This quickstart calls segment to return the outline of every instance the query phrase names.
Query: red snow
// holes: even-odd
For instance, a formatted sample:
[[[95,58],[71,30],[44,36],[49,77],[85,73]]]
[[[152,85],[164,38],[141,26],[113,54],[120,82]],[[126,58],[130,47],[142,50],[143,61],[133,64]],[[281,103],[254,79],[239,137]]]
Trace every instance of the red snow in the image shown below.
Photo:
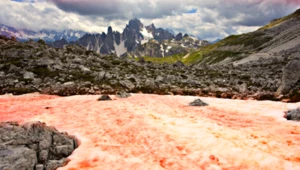
[[[71,159],[68,165],[58,169],[62,170],[89,169],[147,169],[151,170],[162,169],[190,169],[232,170],[251,169],[280,169],[293,170],[300,169],[300,126],[298,122],[288,122],[283,118],[284,110],[300,106],[300,103],[293,104],[265,101],[251,101],[229,100],[209,98],[200,98],[205,102],[211,104],[207,107],[191,107],[187,105],[197,97],[181,96],[166,96],[135,94],[129,99],[119,99],[114,97],[114,101],[97,101],[98,96],[82,96],[62,97],[34,94],[20,96],[0,96],[0,121],[17,121],[21,123],[27,121],[41,121],[56,128],[61,131],[66,131],[80,140],[80,145],[69,158]]]

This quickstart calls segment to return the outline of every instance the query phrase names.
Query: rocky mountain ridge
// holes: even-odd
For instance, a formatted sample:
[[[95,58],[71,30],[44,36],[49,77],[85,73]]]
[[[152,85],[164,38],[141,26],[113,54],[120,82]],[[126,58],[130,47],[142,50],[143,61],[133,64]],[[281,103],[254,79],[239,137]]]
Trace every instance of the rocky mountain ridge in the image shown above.
[[[108,27],[107,32],[97,33],[87,33],[80,31],[67,30],[61,32],[46,30],[42,30],[38,32],[23,29],[19,30],[5,25],[0,25],[0,34],[10,38],[11,37],[16,37],[20,41],[26,41],[30,39],[37,41],[42,38],[46,43],[53,47],[61,48],[65,45],[70,44],[77,44],[83,46],[88,50],[95,51],[102,54],[114,54],[119,57],[122,56],[141,57],[145,56],[154,57],[162,57],[188,53],[187,52],[191,49],[196,49],[202,46],[209,44],[209,41],[201,40],[186,34],[183,36],[181,32],[174,36],[174,32],[170,29],[157,28],[152,24],[148,26],[144,26],[140,20],[136,19],[131,19],[125,27],[122,33],[113,30],[111,26]]]
[[[139,19],[133,19],[126,25],[122,33],[117,31],[113,31],[113,27],[108,27],[107,33],[95,34],[86,34],[77,41],[75,43],[80,45],[84,47],[88,50],[95,51],[102,54],[114,54],[120,57],[120,56],[143,57],[143,56],[158,57],[171,56],[177,54],[181,54],[186,53],[191,49],[195,49],[205,45],[209,44],[208,41],[203,40],[199,40],[186,34],[183,37],[181,32],[176,36],[172,34],[173,30],[167,29],[157,28],[152,24],[148,26],[144,26]],[[70,44],[63,40],[53,42],[52,46],[61,48],[63,45]]]

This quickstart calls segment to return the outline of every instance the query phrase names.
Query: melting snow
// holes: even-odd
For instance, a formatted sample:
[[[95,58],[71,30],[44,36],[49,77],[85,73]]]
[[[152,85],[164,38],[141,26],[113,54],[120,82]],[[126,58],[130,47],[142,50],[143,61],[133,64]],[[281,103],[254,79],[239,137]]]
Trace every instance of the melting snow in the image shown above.
[[[197,98],[189,96],[167,96],[136,94],[127,99],[119,99],[112,95],[113,101],[97,101],[98,96],[85,95],[81,96],[62,97],[34,94],[18,96],[12,96],[8,95],[0,96],[0,121],[17,121],[21,123],[27,121],[41,121],[77,137],[80,141],[80,145],[69,158],[71,160],[66,166],[58,169],[63,170],[88,169],[92,170],[105,169],[203,169],[229,169],[233,170],[248,169],[262,169],[269,170],[280,169],[293,170],[300,169],[300,126],[298,122],[290,122],[282,118],[285,110],[299,106],[300,103],[293,104],[265,101],[247,101],[206,98],[200,98],[210,106],[205,107],[191,107],[187,104]]]
[[[160,48],[162,55],[163,58],[164,56],[164,49],[162,43],[160,46],[161,50]]]

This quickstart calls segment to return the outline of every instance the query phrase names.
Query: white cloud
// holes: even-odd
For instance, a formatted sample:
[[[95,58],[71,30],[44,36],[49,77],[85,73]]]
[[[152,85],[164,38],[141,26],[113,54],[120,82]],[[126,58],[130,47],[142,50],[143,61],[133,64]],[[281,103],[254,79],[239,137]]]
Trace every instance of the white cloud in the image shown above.
[[[212,1],[208,0],[146,0],[87,0],[83,1],[79,0],[34,0],[36,3],[25,2],[21,3],[8,0],[2,0],[0,3],[1,7],[0,16],[0,23],[18,28],[22,28],[34,30],[48,29],[61,30],[68,29],[81,30],[89,32],[99,32],[106,31],[108,26],[112,26],[114,30],[122,31],[129,19],[138,18],[146,25],[153,23],[158,27],[167,28],[171,28],[176,32],[189,33],[204,39],[212,40],[226,36],[230,34],[238,34],[255,30],[269,21],[273,19],[281,17],[294,11],[299,5],[299,0],[229,0],[225,1],[219,0]],[[196,13],[185,13],[192,9],[197,9]],[[22,0],[26,2],[31,0]]]

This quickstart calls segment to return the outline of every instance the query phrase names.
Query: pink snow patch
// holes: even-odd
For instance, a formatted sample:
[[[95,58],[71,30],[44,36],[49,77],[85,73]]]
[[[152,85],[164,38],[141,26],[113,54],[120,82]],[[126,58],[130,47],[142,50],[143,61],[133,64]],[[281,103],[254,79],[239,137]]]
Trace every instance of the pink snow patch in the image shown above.
[[[205,98],[200,98],[210,106],[205,107],[192,107],[187,105],[198,97],[182,96],[167,96],[136,94],[126,99],[119,99],[112,95],[113,101],[96,101],[100,96],[81,96],[63,97],[33,94],[19,96],[0,96],[0,121],[17,121],[21,123],[27,121],[41,121],[62,131],[66,131],[71,135],[75,135],[80,141],[80,145],[69,158],[71,160],[68,165],[58,169],[63,170],[88,169],[144,169],[204,169],[219,170],[262,169],[300,169],[300,126],[298,122],[290,122],[283,118],[285,110],[300,106],[300,103],[293,104],[265,101],[247,101]]]

